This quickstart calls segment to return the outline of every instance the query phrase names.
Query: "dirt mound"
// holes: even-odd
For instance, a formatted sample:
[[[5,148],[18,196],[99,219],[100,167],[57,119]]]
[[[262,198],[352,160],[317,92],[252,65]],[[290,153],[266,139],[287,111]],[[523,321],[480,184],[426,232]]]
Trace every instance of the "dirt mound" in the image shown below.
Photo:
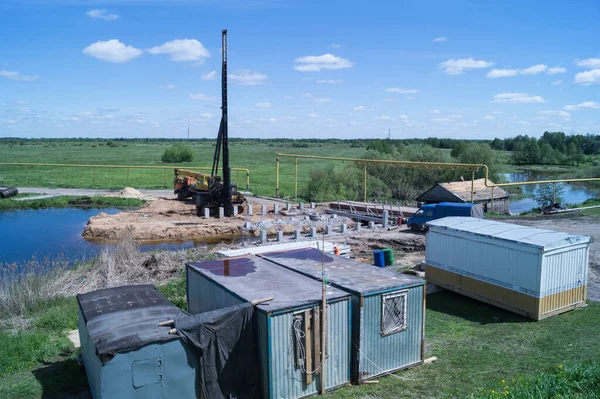
[[[140,199],[145,199],[147,195],[145,195],[138,190],[134,188],[130,187],[126,187],[117,194],[112,194],[108,196],[115,197],[127,198]]]

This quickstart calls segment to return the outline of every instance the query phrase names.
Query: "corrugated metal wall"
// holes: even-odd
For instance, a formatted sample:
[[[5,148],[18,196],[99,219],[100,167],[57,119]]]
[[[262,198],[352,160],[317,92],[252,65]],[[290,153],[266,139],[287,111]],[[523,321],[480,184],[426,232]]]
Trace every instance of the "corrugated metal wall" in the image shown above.
[[[287,313],[271,316],[270,327],[270,380],[271,392],[267,397],[272,399],[279,398],[299,398],[317,393],[319,389],[319,375],[316,373],[310,386],[305,384],[305,377],[301,371],[295,367],[295,361],[294,346],[291,329],[292,325],[293,311]],[[349,337],[350,333],[349,300],[342,300],[329,305],[327,309],[327,352],[328,356],[326,362],[326,387],[331,388],[348,383],[350,379],[350,352]],[[263,349],[260,356],[269,356]],[[266,335],[264,331],[258,334],[263,337]],[[267,328],[264,322],[261,322],[262,328]]]
[[[192,314],[197,314],[224,308],[225,307],[241,304],[247,302],[242,300],[193,269],[187,267],[187,285],[188,311]]]
[[[541,277],[541,296],[545,296],[579,287],[587,284],[589,247],[587,244],[568,248],[563,250],[550,252],[544,255],[542,272]]]
[[[523,246],[522,250],[509,246],[503,246],[489,238],[472,235],[467,239],[461,237],[459,232],[454,235],[436,231],[432,227],[427,234],[426,257],[426,263],[454,273],[460,274],[506,288],[526,293],[530,295],[538,295],[540,290],[539,281],[541,258],[541,249],[536,251],[535,248]]]
[[[359,360],[360,358],[359,375],[361,380],[380,374],[407,367],[421,361],[421,348],[423,335],[423,320],[424,314],[423,303],[424,285],[408,289],[407,308],[407,330],[385,336],[381,336],[382,298],[382,294],[373,295],[364,298],[362,312]]]

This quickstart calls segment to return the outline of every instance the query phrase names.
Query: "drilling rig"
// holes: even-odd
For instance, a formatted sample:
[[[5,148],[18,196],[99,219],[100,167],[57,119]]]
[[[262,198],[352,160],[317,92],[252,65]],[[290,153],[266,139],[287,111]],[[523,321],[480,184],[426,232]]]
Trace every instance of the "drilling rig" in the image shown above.
[[[245,209],[240,205],[246,201],[245,197],[237,191],[237,186],[231,184],[231,172],[229,162],[227,84],[227,30],[222,30],[222,77],[221,81],[222,115],[214,154],[213,163],[210,175],[183,169],[175,169],[174,191],[180,201],[193,196],[196,204],[196,216],[202,216],[206,208],[215,211],[220,207],[224,207],[224,216],[229,217],[234,216],[234,203],[237,208],[239,214]],[[219,164],[222,157],[222,178],[218,176]]]

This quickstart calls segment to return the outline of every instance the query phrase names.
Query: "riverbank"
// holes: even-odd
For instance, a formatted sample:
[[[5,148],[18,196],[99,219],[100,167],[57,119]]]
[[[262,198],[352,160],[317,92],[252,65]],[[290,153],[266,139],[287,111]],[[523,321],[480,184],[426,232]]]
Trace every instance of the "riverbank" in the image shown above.
[[[0,200],[0,211],[39,209],[52,208],[77,207],[100,208],[128,208],[139,207],[146,203],[146,200],[134,198],[86,196],[63,196],[47,198],[22,200],[23,198],[34,196],[32,193],[25,193],[12,198]]]

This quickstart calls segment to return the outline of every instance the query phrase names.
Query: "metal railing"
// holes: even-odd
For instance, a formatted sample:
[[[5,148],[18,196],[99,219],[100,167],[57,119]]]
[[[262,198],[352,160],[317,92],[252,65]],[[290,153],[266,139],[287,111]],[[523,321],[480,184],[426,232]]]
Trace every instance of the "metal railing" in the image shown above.
[[[174,166],[153,166],[131,165],[104,165],[82,164],[64,164],[42,163],[28,163],[0,162],[0,166],[8,166],[25,167],[26,179],[26,183],[29,184],[29,176],[30,168],[37,167],[48,167],[59,168],[59,184],[62,184],[62,176],[63,168],[76,168],[93,169],[93,184],[96,185],[96,169],[127,169],[127,179],[129,182],[130,169],[157,170],[163,169],[163,185],[167,188],[167,170],[173,170],[180,167]],[[246,176],[246,190],[249,190],[250,184],[250,171],[246,168],[231,168],[231,170],[236,172],[237,179],[236,183],[239,188],[239,176],[240,172],[245,172]],[[191,167],[191,169],[199,171],[211,171],[212,167]],[[190,168],[187,164],[185,167]]]
[[[585,178],[563,179],[532,181],[523,182],[503,183],[496,184],[489,180],[489,169],[487,165],[482,164],[449,163],[385,160],[381,160],[350,158],[330,157],[281,153],[277,153],[276,162],[276,196],[279,196],[279,187],[280,157],[295,158],[295,165],[294,192],[296,199],[298,191],[297,187],[298,181],[298,159],[315,159],[337,161],[348,161],[360,164],[364,164],[364,176],[363,199],[367,203],[367,164],[385,164],[408,168],[443,170],[469,170],[472,172],[471,187],[471,203],[474,203],[474,189],[475,173],[481,169],[485,169],[484,185],[492,190],[491,197],[491,203],[492,211],[494,211],[494,188],[528,185],[553,184],[553,197],[555,200],[556,194],[556,183],[587,182],[600,181],[600,178]]]

